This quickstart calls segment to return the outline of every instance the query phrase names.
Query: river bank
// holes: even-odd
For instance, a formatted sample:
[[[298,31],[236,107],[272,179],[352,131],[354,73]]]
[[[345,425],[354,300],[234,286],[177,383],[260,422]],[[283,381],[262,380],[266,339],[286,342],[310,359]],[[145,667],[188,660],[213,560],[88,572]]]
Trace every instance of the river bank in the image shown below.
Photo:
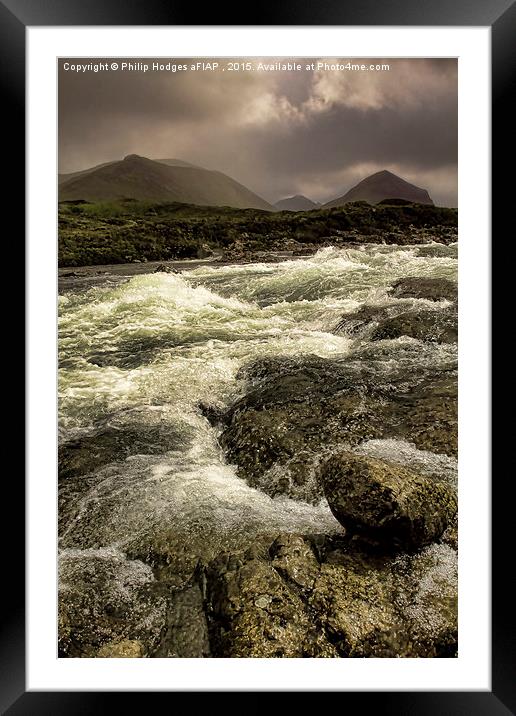
[[[296,212],[285,211],[275,212],[225,207],[207,207],[182,204],[164,204],[127,200],[114,203],[60,202],[58,217],[58,262],[60,267],[74,267],[91,265],[124,264],[136,261],[179,261],[217,255],[227,262],[237,263],[243,260],[261,261],[260,252],[265,257],[276,252],[315,252],[324,247],[368,244],[409,245],[437,242],[446,245],[457,241],[457,209],[417,204],[381,204],[373,206],[365,202],[352,202],[342,207]]]

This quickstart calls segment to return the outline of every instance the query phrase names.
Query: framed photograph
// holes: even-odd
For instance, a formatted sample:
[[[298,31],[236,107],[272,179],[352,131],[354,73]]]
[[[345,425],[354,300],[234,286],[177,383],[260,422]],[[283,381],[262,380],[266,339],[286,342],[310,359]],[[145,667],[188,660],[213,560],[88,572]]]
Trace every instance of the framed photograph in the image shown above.
[[[103,692],[341,691],[394,713],[515,713],[512,616],[508,599],[494,555],[501,553],[509,518],[501,498],[492,541],[490,412],[491,216],[500,222],[510,203],[507,184],[491,192],[491,136],[503,138],[514,63],[515,5],[492,2],[481,8],[398,3],[392,6],[298,8],[294,2],[251,14],[238,25],[208,10],[200,25],[191,10],[157,2],[125,9],[115,4],[10,2],[0,3],[5,114],[13,181],[6,210],[26,201],[27,357],[27,473],[25,494],[10,480],[7,505],[24,505],[26,535],[15,529],[8,555],[13,571],[2,638],[2,713],[19,714],[99,710]],[[20,160],[25,121],[26,164]]]

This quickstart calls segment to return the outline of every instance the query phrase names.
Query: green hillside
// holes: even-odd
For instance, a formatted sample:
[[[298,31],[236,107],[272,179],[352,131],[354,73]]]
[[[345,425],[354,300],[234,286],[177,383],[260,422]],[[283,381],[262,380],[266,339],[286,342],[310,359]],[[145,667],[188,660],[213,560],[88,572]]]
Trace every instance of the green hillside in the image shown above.
[[[62,202],[59,207],[59,266],[74,266],[128,262],[136,260],[169,260],[196,257],[201,246],[221,250],[229,260],[254,251],[278,251],[306,245],[316,248],[325,245],[344,243],[376,243],[405,244],[438,241],[445,243],[456,240],[457,210],[420,204],[371,206],[364,202],[349,203],[345,207],[305,212],[271,212],[252,209],[241,210],[228,207],[209,207],[184,204],[132,201],[88,203],[80,202]]]

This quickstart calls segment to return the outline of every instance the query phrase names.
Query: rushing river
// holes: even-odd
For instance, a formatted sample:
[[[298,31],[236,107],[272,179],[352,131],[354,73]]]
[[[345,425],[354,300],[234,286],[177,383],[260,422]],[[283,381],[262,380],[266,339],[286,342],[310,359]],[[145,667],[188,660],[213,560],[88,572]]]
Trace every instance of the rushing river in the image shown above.
[[[457,278],[457,246],[430,245],[420,246],[367,245],[354,249],[323,248],[314,256],[280,263],[201,267],[179,274],[155,273],[131,277],[107,276],[102,283],[86,290],[70,290],[59,297],[59,419],[60,445],[111,429],[142,436],[138,452],[122,460],[106,461],[87,475],[60,483],[60,541],[62,589],[73,579],[74,567],[90,557],[113,559],[137,584],[152,579],[149,567],[138,561],[125,562],[125,553],[136,545],[150,544],[157,533],[174,534],[208,554],[257,534],[278,532],[331,533],[341,530],[324,500],[315,506],[283,497],[271,498],[237,476],[236,468],[227,463],[217,441],[216,431],[198,409],[201,403],[224,408],[245,392],[245,380],[237,375],[241,367],[261,357],[316,355],[324,358],[348,355],[363,348],[363,340],[332,332],[343,313],[396,300],[387,294],[392,281],[403,276]],[[451,365],[456,359],[456,344],[428,344],[403,338],[380,342],[382,350],[416,364]],[[402,443],[397,445],[398,459],[434,461],[453,473],[455,460],[414,449]],[[408,306],[418,304],[438,312],[446,302],[399,298]],[[390,441],[372,441],[371,453],[383,455],[393,449]],[[152,445],[146,450],[146,435]]]

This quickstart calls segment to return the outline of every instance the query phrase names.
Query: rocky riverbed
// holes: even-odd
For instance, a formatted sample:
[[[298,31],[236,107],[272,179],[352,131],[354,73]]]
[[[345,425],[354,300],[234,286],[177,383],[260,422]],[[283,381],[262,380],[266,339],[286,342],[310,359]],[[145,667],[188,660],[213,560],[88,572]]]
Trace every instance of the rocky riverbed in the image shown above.
[[[454,657],[457,648],[457,246],[429,243],[413,246],[328,247],[311,256],[276,263],[218,266],[200,265],[184,273],[157,272],[126,277],[106,275],[88,287],[71,280],[60,300],[59,590],[59,650],[62,657]]]

